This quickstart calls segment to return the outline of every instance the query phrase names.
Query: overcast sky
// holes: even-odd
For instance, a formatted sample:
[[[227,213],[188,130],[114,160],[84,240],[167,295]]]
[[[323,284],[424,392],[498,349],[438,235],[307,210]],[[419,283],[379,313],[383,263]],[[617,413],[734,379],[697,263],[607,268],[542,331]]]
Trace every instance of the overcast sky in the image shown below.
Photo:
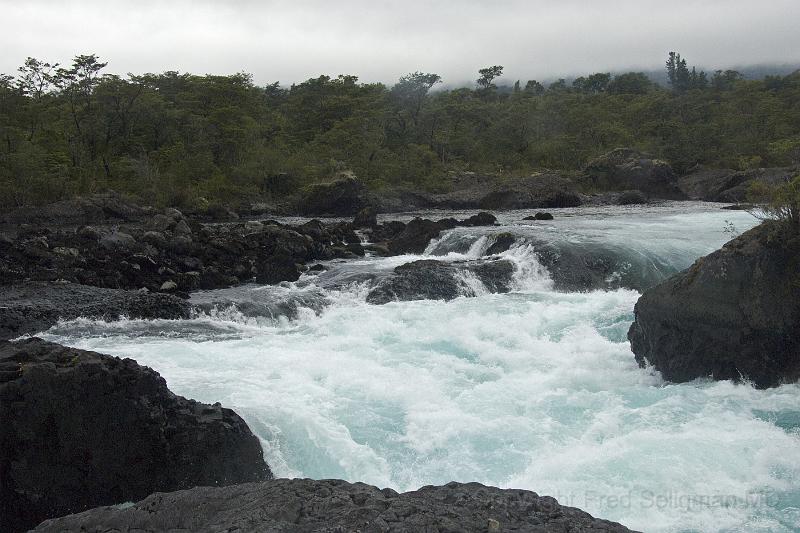
[[[506,79],[543,79],[596,71],[661,68],[668,50],[677,50],[693,64],[709,67],[741,66],[758,63],[800,64],[800,0],[501,0],[497,1],[351,0],[137,0],[0,0],[0,72],[12,73],[28,57],[65,62],[78,53],[95,53],[110,63],[106,71],[120,74],[176,70],[203,73],[251,72],[258,84],[276,81],[286,84],[323,74],[357,74],[361,80],[391,82],[403,74],[416,70],[439,73],[450,84],[474,79],[478,68],[496,64],[505,65]]]

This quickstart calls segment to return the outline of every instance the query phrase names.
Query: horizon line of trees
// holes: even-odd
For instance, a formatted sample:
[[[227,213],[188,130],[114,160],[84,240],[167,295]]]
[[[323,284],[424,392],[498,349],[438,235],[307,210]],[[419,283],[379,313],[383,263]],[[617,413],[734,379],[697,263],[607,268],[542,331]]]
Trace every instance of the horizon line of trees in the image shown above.
[[[101,73],[107,64],[94,55],[78,55],[68,67],[28,58],[15,75],[0,74],[0,204],[28,205],[110,188],[165,204],[183,206],[205,201],[237,201],[258,196],[275,199],[343,170],[351,170],[373,188],[398,186],[437,189],[447,186],[441,178],[449,171],[489,172],[499,179],[546,169],[575,173],[592,158],[619,146],[638,148],[671,162],[680,173],[699,164],[737,168],[800,163],[800,73],[747,81],[738,71],[716,71],[709,77],[672,51],[665,64],[670,87],[661,87],[641,72],[589,74],[567,83],[563,78],[545,86],[536,80],[518,81],[507,91],[494,83],[503,73],[503,65],[480,68],[474,87],[432,90],[443,81],[439,74],[416,72],[401,77],[395,85],[360,83],[355,75],[321,76],[285,88],[276,83],[257,87],[248,73],[200,76],[172,71],[122,76]]]

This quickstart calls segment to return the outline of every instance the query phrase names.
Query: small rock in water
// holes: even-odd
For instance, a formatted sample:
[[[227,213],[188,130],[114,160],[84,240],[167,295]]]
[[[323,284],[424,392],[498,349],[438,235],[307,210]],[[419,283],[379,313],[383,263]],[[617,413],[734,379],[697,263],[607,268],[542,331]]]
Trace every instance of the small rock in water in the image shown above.
[[[495,216],[490,213],[486,212],[481,212],[477,214],[470,217],[463,222],[463,226],[481,226],[494,225],[497,220]]]
[[[534,215],[532,215],[524,217],[523,220],[553,220],[553,215],[547,212],[538,212]]]
[[[177,285],[174,281],[168,280],[170,281],[166,281],[161,285],[160,290],[165,292],[172,291],[176,290],[178,286]]]

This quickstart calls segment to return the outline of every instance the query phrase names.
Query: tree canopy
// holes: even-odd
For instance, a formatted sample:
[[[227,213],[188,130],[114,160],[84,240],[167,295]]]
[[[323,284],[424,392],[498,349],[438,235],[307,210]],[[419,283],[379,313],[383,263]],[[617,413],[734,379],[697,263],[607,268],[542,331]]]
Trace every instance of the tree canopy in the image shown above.
[[[595,73],[545,86],[534,80],[520,80],[514,88],[495,85],[504,68],[498,65],[478,70],[477,87],[441,89],[439,74],[412,72],[390,87],[377,83],[362,83],[354,75],[320,76],[286,87],[274,83],[259,87],[246,72],[224,76],[169,72],[121,76],[105,73],[107,63],[94,55],[79,55],[66,67],[30,57],[15,75],[0,76],[0,203],[11,205],[45,202],[71,195],[111,188],[164,204],[185,205],[202,199],[224,201],[277,197],[344,170],[351,170],[374,189],[391,186],[441,188],[447,171],[487,172],[501,179],[546,168],[574,173],[589,160],[615,147],[630,146],[668,160],[682,173],[698,164],[736,168],[797,163],[800,153],[800,73],[747,81],[736,71],[716,71],[710,80],[676,53],[666,62],[670,88],[656,86],[644,73]]]

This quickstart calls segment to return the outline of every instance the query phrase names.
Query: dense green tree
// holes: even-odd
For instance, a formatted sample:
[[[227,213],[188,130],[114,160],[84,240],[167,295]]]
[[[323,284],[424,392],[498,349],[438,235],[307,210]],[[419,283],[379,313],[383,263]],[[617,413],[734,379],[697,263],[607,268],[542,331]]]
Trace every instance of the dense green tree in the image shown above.
[[[496,87],[492,81],[502,75],[503,70],[503,66],[496,65],[478,70],[480,77],[476,81],[477,87],[487,91]]]
[[[105,62],[93,55],[78,56],[65,67],[29,58],[15,76],[0,75],[0,195],[2,205],[32,204],[108,188],[140,196],[157,203],[184,206],[281,196],[343,170],[351,170],[372,187],[404,186],[443,190],[449,181],[441,179],[448,171],[488,172],[500,179],[548,168],[572,173],[603,152],[623,145],[638,148],[670,161],[679,173],[700,164],[739,168],[800,163],[800,74],[749,81],[732,71],[716,72],[710,81],[676,53],[666,61],[671,90],[662,89],[641,73],[595,74],[577,78],[570,88],[562,78],[546,89],[534,80],[505,89],[493,85],[503,67],[482,68],[479,87],[432,90],[442,80],[437,74],[416,72],[404,76],[392,87],[359,81],[356,76],[320,76],[285,88],[276,83],[258,87],[248,74],[200,76],[176,72],[120,76],[104,73]]]
[[[608,84],[607,91],[612,94],[636,94],[640,95],[645,94],[654,88],[653,82],[643,72],[631,72],[617,75]]]

